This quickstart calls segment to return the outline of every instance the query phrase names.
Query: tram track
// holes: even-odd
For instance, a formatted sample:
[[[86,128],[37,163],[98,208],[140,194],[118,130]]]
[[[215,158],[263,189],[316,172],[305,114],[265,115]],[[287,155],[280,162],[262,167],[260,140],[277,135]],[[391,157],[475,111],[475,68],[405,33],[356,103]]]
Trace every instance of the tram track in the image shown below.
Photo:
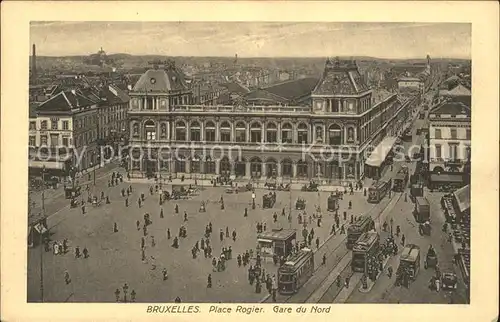
[[[323,298],[331,287],[335,280],[332,278],[332,274],[341,262],[351,253],[347,248],[343,248],[343,252],[341,246],[345,246],[345,242],[347,238],[347,234],[341,238],[336,246],[334,246],[332,250],[327,253],[327,262],[333,259],[335,264],[324,277],[322,275],[320,280],[315,279],[315,273],[325,266],[319,265],[309,279],[299,290],[299,292],[285,297],[278,302],[285,303],[316,303]],[[387,209],[391,204],[393,200],[397,197],[396,204],[403,193],[394,193],[392,198],[388,200],[386,204],[381,205],[381,203],[373,205],[367,213],[374,221],[376,227],[381,225],[377,225],[377,221],[380,217]],[[301,290],[304,291],[310,283],[314,283],[314,289],[305,294],[301,293]],[[331,235],[329,239],[323,244],[328,248],[327,243],[336,235]],[[350,266],[347,263],[346,267],[342,268],[339,273],[343,272]],[[267,297],[263,302],[270,300]],[[328,283],[328,287],[322,286]],[[319,289],[321,294],[317,295]],[[315,254],[319,251],[316,249]],[[353,274],[349,275],[352,277]],[[316,300],[312,302],[311,300]]]

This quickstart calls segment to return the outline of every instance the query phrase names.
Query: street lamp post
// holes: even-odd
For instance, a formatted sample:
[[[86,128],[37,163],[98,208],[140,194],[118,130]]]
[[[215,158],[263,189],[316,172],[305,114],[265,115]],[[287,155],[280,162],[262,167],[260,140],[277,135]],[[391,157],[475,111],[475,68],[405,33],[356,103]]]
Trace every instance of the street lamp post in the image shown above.
[[[44,290],[43,269],[43,229],[40,229],[40,286],[41,302],[44,302]],[[45,203],[44,199],[45,199],[44,195],[45,189],[45,173],[46,171],[45,164],[42,169],[42,209],[43,219],[45,216]]]

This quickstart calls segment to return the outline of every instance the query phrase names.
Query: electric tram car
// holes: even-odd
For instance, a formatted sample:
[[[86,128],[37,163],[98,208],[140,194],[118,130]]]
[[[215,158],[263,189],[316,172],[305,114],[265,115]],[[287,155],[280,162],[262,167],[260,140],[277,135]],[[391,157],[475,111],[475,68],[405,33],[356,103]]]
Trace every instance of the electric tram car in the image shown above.
[[[288,295],[295,294],[307,281],[312,275],[314,271],[314,255],[311,249],[307,248],[303,248],[298,252],[290,255],[282,266],[278,270],[278,290],[281,295]]]

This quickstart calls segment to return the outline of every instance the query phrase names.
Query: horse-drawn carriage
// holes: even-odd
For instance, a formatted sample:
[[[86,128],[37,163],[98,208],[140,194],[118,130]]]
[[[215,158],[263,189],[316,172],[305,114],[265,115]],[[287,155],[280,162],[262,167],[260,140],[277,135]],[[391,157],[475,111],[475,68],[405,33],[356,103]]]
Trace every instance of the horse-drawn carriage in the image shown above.
[[[429,221],[425,221],[427,222],[421,223],[419,225],[419,231],[420,235],[425,235],[430,236],[431,234],[431,226]]]
[[[277,188],[278,191],[290,191],[291,185],[290,183],[285,184],[281,183]]]
[[[264,187],[265,187],[269,190],[276,190],[278,185],[276,181],[276,179],[272,178],[274,179],[270,179],[265,182]]]
[[[77,197],[81,195],[81,187],[79,186],[77,187],[65,187],[65,198],[68,199],[72,199]]]
[[[306,206],[306,201],[303,199],[299,197],[296,202],[296,205],[295,206],[296,210],[305,210]]]
[[[274,205],[276,201],[276,196],[274,193],[270,192],[269,194],[263,196],[263,207],[264,209],[268,208],[272,208]]]
[[[188,196],[188,189],[186,189],[184,185],[172,185],[172,191],[171,198],[175,200],[182,199],[186,199]]]
[[[302,186],[301,191],[310,192],[315,192],[319,191],[318,187],[320,186],[316,183],[312,181],[307,185],[306,184]]]
[[[76,199],[74,197],[72,200],[71,198],[70,204],[70,208],[76,208],[78,205],[78,203]]]
[[[96,197],[98,196],[94,196],[92,200],[92,205],[95,207],[99,207],[101,204],[101,200]]]
[[[438,264],[438,260],[437,255],[434,249],[432,248],[431,247],[427,253],[426,258],[424,262],[424,265],[425,269],[432,268],[436,268]]]

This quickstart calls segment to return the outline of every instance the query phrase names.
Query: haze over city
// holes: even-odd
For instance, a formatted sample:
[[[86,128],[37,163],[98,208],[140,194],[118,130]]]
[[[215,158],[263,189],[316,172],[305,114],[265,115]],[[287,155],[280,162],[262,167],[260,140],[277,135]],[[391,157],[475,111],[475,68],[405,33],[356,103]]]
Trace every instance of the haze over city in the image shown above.
[[[471,59],[471,24],[455,23],[367,23],[251,22],[32,22],[30,30],[30,43],[37,43],[39,56],[60,56],[87,55],[95,52],[99,47],[104,47],[109,54],[120,53],[135,55],[202,56],[233,56],[237,53],[241,57],[321,57],[334,55],[343,56],[367,56],[381,58],[422,58],[428,54],[432,57]]]

